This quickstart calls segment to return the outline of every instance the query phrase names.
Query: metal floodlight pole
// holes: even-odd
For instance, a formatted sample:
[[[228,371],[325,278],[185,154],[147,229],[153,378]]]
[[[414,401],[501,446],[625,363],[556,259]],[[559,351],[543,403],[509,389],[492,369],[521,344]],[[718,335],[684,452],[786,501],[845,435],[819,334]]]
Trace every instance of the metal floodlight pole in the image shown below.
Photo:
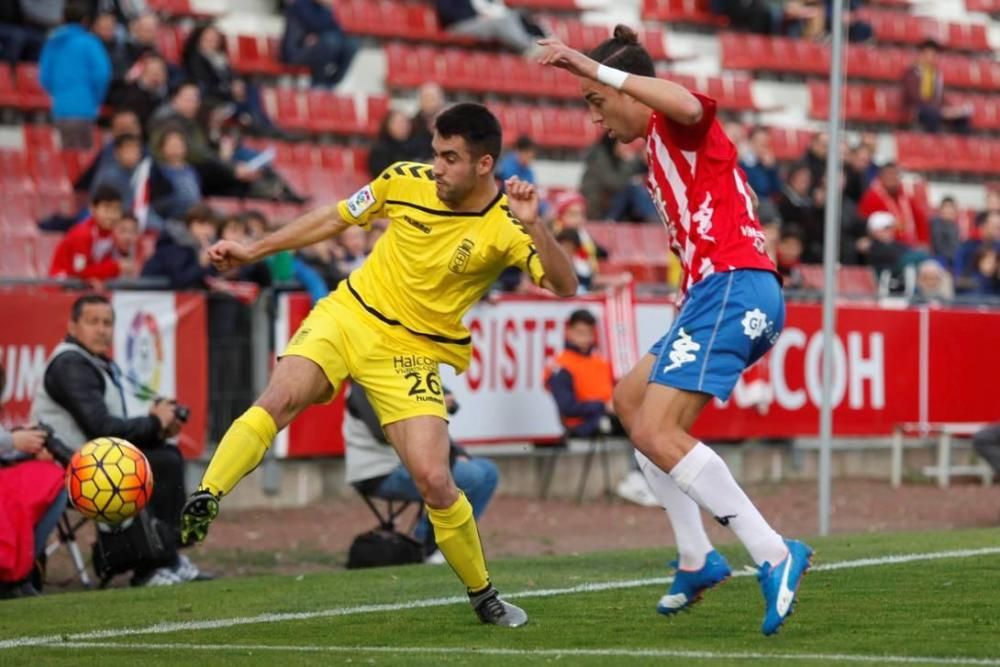
[[[843,0],[834,0],[831,15],[832,41],[829,110],[829,145],[826,168],[826,201],[824,227],[824,267],[822,380],[820,419],[820,452],[818,472],[819,499],[819,535],[827,535],[830,530],[831,496],[831,464],[833,409],[833,355],[836,318],[835,304],[837,263],[839,254],[841,195],[841,103],[844,80],[843,71],[844,45]]]

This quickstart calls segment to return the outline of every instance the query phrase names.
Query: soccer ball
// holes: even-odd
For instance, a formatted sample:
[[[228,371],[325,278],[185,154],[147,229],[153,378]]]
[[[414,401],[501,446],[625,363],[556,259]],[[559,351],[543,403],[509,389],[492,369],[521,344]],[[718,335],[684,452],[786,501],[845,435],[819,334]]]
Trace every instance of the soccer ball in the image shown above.
[[[69,498],[75,508],[86,517],[108,524],[116,525],[133,516],[145,506],[151,496],[153,485],[153,477],[149,462],[140,450],[122,438],[102,437],[90,441],[74,454],[67,468],[66,484]]]

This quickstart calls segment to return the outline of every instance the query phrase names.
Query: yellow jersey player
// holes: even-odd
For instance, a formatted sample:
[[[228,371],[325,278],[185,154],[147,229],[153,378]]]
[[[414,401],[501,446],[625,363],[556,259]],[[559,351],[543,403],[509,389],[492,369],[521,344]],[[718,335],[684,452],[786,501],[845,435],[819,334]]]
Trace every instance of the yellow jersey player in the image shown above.
[[[493,174],[502,141],[500,124],[491,112],[479,104],[458,104],[442,112],[435,121],[433,165],[398,162],[344,202],[319,208],[248,246],[222,240],[209,249],[213,263],[222,270],[257,261],[275,252],[300,248],[333,236],[354,224],[366,229],[374,218],[387,217],[392,222],[364,264],[314,307],[285,349],[262,396],[226,431],[197,490],[185,504],[182,519],[182,540],[187,543],[204,539],[211,521],[217,516],[220,499],[259,464],[277,432],[311,404],[329,401],[348,376],[365,389],[391,442],[420,490],[439,548],[468,591],[473,608],[483,623],[515,627],[528,621],[524,611],[502,600],[490,581],[472,507],[453,482],[449,469],[447,419],[438,366],[445,362],[461,373],[469,363],[471,338],[461,318],[479,300],[505,268],[518,265],[537,284],[560,296],[575,295],[577,284],[572,265],[538,216],[538,196],[533,186],[513,178],[506,183],[507,195],[500,192]]]

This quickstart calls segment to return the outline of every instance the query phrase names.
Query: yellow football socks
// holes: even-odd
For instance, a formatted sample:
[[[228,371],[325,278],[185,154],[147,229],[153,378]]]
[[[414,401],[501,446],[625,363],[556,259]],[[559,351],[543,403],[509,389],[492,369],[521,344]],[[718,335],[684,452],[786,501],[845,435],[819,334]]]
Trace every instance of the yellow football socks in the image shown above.
[[[277,427],[271,415],[264,408],[252,406],[232,424],[225,434],[209,464],[202,480],[200,488],[205,489],[218,496],[228,494],[244,476],[250,473],[259,465],[277,432]]]
[[[427,515],[433,527],[437,544],[446,560],[471,593],[481,591],[489,585],[489,577],[478,530],[471,505],[464,494],[460,492],[459,497],[453,505],[445,509],[437,509],[426,506]]]

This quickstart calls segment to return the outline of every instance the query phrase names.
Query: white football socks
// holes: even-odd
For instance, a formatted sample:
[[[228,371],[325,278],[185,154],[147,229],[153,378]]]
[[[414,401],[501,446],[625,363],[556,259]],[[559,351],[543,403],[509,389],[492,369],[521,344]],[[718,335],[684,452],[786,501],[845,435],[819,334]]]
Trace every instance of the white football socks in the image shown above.
[[[657,466],[639,451],[635,449],[635,458],[642,473],[656,498],[665,509],[673,529],[679,554],[679,568],[686,570],[697,570],[704,566],[706,556],[713,548],[705,531],[699,506],[694,500],[682,491],[672,477]]]
[[[717,521],[733,530],[758,565],[768,561],[775,566],[787,555],[787,549],[781,537],[773,530],[737,483],[723,460],[705,444],[699,442],[669,473],[682,490],[702,507],[714,515]]]

